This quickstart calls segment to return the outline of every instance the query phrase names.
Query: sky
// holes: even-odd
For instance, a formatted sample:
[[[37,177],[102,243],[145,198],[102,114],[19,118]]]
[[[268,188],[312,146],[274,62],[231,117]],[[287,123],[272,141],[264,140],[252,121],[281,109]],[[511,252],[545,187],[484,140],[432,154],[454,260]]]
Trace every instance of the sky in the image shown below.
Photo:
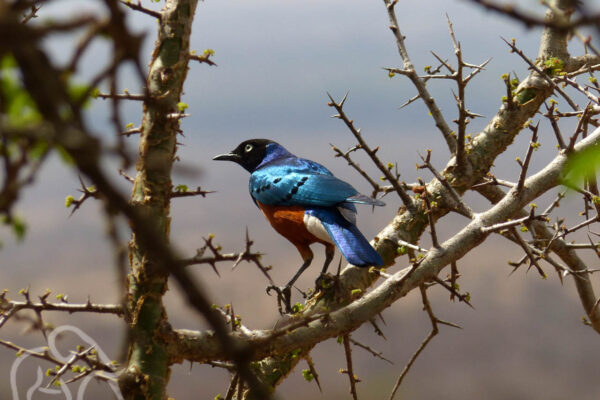
[[[297,155],[320,162],[361,191],[369,194],[369,185],[330,150],[330,143],[344,149],[353,146],[355,141],[327,104],[327,92],[339,100],[348,91],[346,110],[370,144],[380,146],[379,156],[386,162],[396,162],[405,181],[431,177],[415,168],[420,153],[433,148],[433,163],[442,170],[449,155],[425,108],[420,102],[398,109],[416,90],[400,75],[390,78],[382,68],[402,66],[382,1],[350,0],[258,0],[209,0],[199,3],[193,28],[191,46],[199,52],[214,48],[217,67],[191,64],[182,99],[189,107],[173,183],[217,191],[206,198],[178,199],[172,205],[172,241],[182,254],[192,255],[210,232],[226,251],[242,250],[246,226],[258,250],[265,253],[263,262],[274,266],[273,277],[278,283],[287,281],[301,260],[295,249],[269,227],[247,193],[247,172],[232,163],[214,163],[211,157],[230,150],[246,139],[260,137],[276,140]],[[408,377],[402,393],[408,398],[433,399],[485,398],[490,399],[565,398],[594,399],[600,394],[590,365],[598,359],[597,336],[579,322],[582,311],[569,281],[562,288],[555,275],[543,282],[533,273],[518,272],[509,278],[506,260],[521,257],[514,247],[501,242],[485,246],[463,261],[463,286],[473,293],[475,311],[450,302],[440,290],[434,298],[441,318],[453,319],[465,328],[460,331],[443,330]],[[3,283],[15,297],[18,289],[29,286],[34,294],[48,289],[69,294],[73,302],[84,301],[89,294],[94,301],[118,302],[118,286],[99,205],[90,202],[70,218],[63,199],[70,194],[77,196],[78,177],[55,157],[43,169],[34,186],[26,191],[18,208],[29,226],[26,240],[19,244],[5,231],[0,233],[4,246],[0,251]],[[478,64],[493,58],[467,90],[467,107],[472,111],[485,116],[469,125],[469,132],[478,132],[497,111],[505,91],[500,75],[512,72],[523,79],[528,69],[500,38],[517,38],[517,45],[532,58],[536,57],[540,33],[461,0],[401,0],[397,6],[398,19],[411,57],[418,71],[436,62],[430,51],[452,62],[454,55],[446,21],[449,16],[467,62]],[[386,353],[396,363],[392,366],[357,351],[360,394],[388,393],[399,371],[429,329],[418,298],[413,294],[385,312],[387,342],[373,334],[369,327],[361,328],[355,336]],[[264,293],[266,283],[254,266],[242,264],[232,271],[229,265],[220,266],[221,279],[205,266],[196,271],[217,304],[232,303],[250,328],[269,328],[277,318],[275,300]],[[296,372],[281,388],[285,399],[347,397],[345,377],[336,372],[344,366],[342,349],[326,342],[313,352],[319,372],[327,381],[323,395]],[[226,389],[226,376],[211,368],[185,365],[175,367],[170,390],[176,399],[210,398]],[[72,323],[97,333],[100,344],[117,358],[122,330],[115,321],[51,315],[53,324]],[[359,227],[371,238],[394,216],[400,205],[400,200],[389,195],[386,207],[372,211],[366,207],[359,208]],[[175,289],[167,295],[169,313],[175,327],[198,329],[204,322],[188,309]],[[59,18],[71,13],[98,10],[98,1],[55,1],[40,11],[40,17]],[[99,137],[112,137],[107,104],[98,100],[84,116]],[[451,83],[438,81],[427,85],[449,121],[456,116]],[[144,15],[127,13],[133,30],[147,33],[142,52],[148,58],[153,46],[156,22]],[[98,42],[85,57],[77,78],[83,80],[101,68],[107,44]],[[513,158],[523,152],[524,136],[494,166],[512,181],[519,175]],[[71,39],[57,36],[45,44],[57,62],[68,60]],[[554,156],[552,143],[543,142],[552,132],[542,131],[543,150],[534,158],[532,168],[538,168]],[[448,237],[467,221],[452,215],[439,228],[441,237]],[[127,104],[123,109],[123,121],[140,124],[141,105]],[[121,72],[122,87],[136,93],[140,86],[129,69]],[[127,182],[116,175],[116,160],[108,158],[105,166],[126,194],[130,189]],[[1,349],[0,378],[8,374],[8,365],[14,354]],[[40,338],[20,335],[20,326],[3,328],[34,347]],[[317,266],[306,272],[298,284],[307,289],[314,282]],[[357,160],[376,177],[380,176],[363,155]],[[486,205],[475,196],[466,197],[476,210]],[[541,14],[536,1],[518,3]],[[135,138],[128,139],[128,150],[134,155],[138,144]],[[321,249],[315,248],[315,265],[322,263]],[[582,46],[573,41],[571,48],[579,55]],[[576,199],[566,199],[567,206],[578,203]]]

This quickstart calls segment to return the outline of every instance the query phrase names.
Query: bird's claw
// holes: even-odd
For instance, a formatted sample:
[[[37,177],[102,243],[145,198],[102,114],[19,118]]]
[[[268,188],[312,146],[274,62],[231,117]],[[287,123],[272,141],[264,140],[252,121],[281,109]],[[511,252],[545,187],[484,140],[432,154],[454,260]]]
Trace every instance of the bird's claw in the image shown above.
[[[277,298],[278,306],[280,314],[284,314],[282,307],[282,302],[285,308],[285,313],[289,314],[292,312],[291,305],[291,287],[287,286],[283,287],[275,286],[276,285],[271,285],[266,288],[266,294],[271,295],[270,291],[275,291],[277,294]]]

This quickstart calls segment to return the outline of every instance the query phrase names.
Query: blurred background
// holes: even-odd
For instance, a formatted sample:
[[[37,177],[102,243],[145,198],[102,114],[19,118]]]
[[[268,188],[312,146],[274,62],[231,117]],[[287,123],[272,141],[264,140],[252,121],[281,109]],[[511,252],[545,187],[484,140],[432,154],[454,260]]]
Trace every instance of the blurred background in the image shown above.
[[[172,204],[172,242],[184,256],[192,256],[211,232],[226,253],[243,250],[246,228],[277,283],[286,283],[302,262],[294,247],[272,230],[247,194],[248,173],[235,164],[211,162],[213,156],[230,150],[245,139],[257,137],[275,139],[297,155],[316,160],[367,195],[371,187],[340,158],[334,158],[330,143],[346,150],[356,142],[327,105],[327,91],[338,99],[349,91],[346,110],[384,162],[396,162],[405,182],[432,178],[426,171],[414,169],[427,149],[433,149],[433,164],[441,171],[450,154],[422,103],[418,102],[399,110],[399,106],[417,93],[406,78],[389,76],[381,67],[402,67],[383,2],[351,0],[256,0],[208,0],[198,4],[191,47],[199,53],[211,47],[217,67],[191,63],[183,99],[191,116],[185,120],[173,183],[217,191],[206,198],[175,199]],[[547,267],[548,280],[523,267],[511,275],[507,262],[521,259],[521,250],[497,236],[490,239],[459,262],[461,291],[471,293],[473,308],[449,301],[448,292],[434,288],[429,293],[436,316],[463,326],[461,330],[444,326],[413,367],[400,390],[400,398],[431,399],[600,399],[596,362],[600,356],[599,336],[580,321],[584,314],[570,277],[562,285],[553,270]],[[6,228],[0,232],[1,282],[15,300],[19,289],[28,287],[33,296],[46,291],[68,294],[70,302],[119,302],[119,283],[99,203],[86,202],[72,217],[64,205],[66,195],[78,196],[78,176],[56,156],[43,169],[35,184],[25,191],[17,210],[29,227],[24,241],[18,243]],[[403,0],[396,6],[400,27],[417,72],[436,62],[430,51],[455,63],[447,22],[450,17],[466,61],[477,65],[492,57],[487,67],[467,88],[467,108],[485,116],[470,123],[468,133],[479,132],[499,108],[506,89],[500,75],[511,72],[523,79],[529,71],[500,38],[517,38],[517,45],[532,59],[536,58],[541,29],[531,29],[463,0]],[[392,365],[354,347],[354,369],[359,379],[359,398],[387,398],[399,373],[431,328],[418,293],[412,293],[383,312],[385,340],[366,324],[352,335],[393,361]],[[219,264],[220,278],[207,266],[192,266],[217,305],[231,304],[249,328],[271,328],[278,317],[275,298],[265,295],[266,280],[255,266],[243,263],[233,270],[227,263]],[[347,376],[338,372],[345,366],[343,347],[332,340],[319,345],[311,352],[324,392],[302,378],[303,362],[277,390],[282,399],[349,399]],[[211,398],[227,390],[229,374],[216,368],[188,363],[173,367],[168,394],[178,400]],[[45,313],[45,320],[55,325],[75,325],[94,338],[111,358],[122,358],[124,326],[116,317]],[[385,198],[387,206],[373,211],[368,207],[359,208],[359,228],[371,239],[397,212],[401,200],[391,195]],[[174,328],[204,329],[204,321],[185,304],[174,283],[166,298],[169,316]],[[37,22],[86,12],[106,13],[95,1],[53,1],[41,8]],[[529,138],[526,132],[494,165],[498,177],[515,181],[520,173],[513,158],[524,155]],[[113,140],[108,103],[96,99],[85,117],[98,136]],[[451,82],[430,81],[428,86],[449,122],[457,116]],[[25,323],[12,323],[2,328],[0,337],[30,348],[44,344],[40,333],[24,333]],[[536,171],[556,155],[553,133],[543,121],[540,131],[541,150],[535,154],[530,171]],[[157,22],[145,15],[129,12],[131,29],[146,33],[143,56],[150,59]],[[96,43],[86,56],[79,78],[83,81],[99,69],[109,49],[107,43]],[[0,347],[0,397],[8,399],[10,370],[15,352]],[[72,37],[56,36],[45,44],[57,61],[68,60],[75,42]],[[438,222],[440,239],[449,238],[468,222],[452,214]],[[321,247],[315,247],[315,265],[296,284],[303,290],[312,286],[324,255]],[[558,215],[569,215],[568,224],[583,220],[577,214],[581,201],[571,194],[563,203]],[[122,116],[126,123],[140,124],[141,105],[123,102]],[[127,194],[130,184],[117,174],[118,160],[106,158],[106,168]],[[140,85],[132,71],[124,70],[121,87],[137,94]],[[110,398],[104,384],[92,383],[85,398]],[[488,206],[485,201],[469,193],[466,201],[479,212]],[[524,1],[519,6],[543,16],[543,7],[536,1]],[[30,387],[36,378],[29,372],[18,377],[20,389]],[[362,155],[355,153],[360,164],[376,178],[380,176]],[[127,138],[130,154],[136,156],[137,138]],[[582,45],[573,39],[570,53],[582,54]],[[406,266],[407,258],[399,258],[391,273]],[[33,398],[58,398],[40,393]],[[420,245],[429,246],[426,232]],[[163,6],[145,0],[146,7]],[[597,11],[600,7],[597,1],[588,3]],[[590,268],[598,264],[590,257]]]

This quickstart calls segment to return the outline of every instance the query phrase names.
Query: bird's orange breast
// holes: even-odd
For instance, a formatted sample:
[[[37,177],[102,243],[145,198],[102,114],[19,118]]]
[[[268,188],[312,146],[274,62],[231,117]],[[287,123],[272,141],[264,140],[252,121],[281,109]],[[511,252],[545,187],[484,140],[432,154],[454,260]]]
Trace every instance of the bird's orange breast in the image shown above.
[[[308,245],[316,242],[328,244],[308,231],[304,223],[305,208],[298,206],[279,206],[269,205],[257,202],[259,207],[274,229],[280,234],[286,238],[296,246]]]

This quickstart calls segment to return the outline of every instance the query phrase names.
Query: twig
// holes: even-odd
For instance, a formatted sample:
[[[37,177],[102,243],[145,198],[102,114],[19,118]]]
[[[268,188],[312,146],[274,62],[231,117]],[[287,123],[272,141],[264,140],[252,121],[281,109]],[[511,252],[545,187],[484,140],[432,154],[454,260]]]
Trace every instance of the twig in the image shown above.
[[[441,247],[438,240],[436,231],[434,218],[432,210],[432,206],[429,198],[429,194],[426,187],[423,193],[426,209],[426,213],[428,217],[430,229],[430,233],[432,241],[432,246],[437,249]]]
[[[343,336],[343,341],[345,353],[347,368],[346,372],[349,378],[350,384],[350,389],[352,396],[353,400],[358,400],[356,388],[356,378],[353,371],[352,358],[350,343],[350,336],[347,334]]]
[[[201,187],[199,186],[194,190],[188,190],[187,187],[179,186],[177,186],[170,196],[171,198],[175,198],[199,196],[206,197],[207,194],[215,193],[215,191],[209,191],[201,190]]]
[[[40,302],[25,302],[19,301],[5,300],[0,303],[0,309],[4,310],[9,309],[12,313],[24,310],[33,310],[37,312],[46,311],[58,311],[71,313],[86,312],[104,314],[113,314],[121,317],[124,313],[122,305],[118,304],[93,304],[89,302],[82,304],[56,303]]]
[[[21,22],[22,24],[26,24],[28,22],[32,19],[38,17],[37,13],[40,9],[42,5],[37,6],[34,4],[32,4],[28,13],[23,16],[23,20]]]
[[[574,226],[570,228],[564,228],[560,236],[564,237],[568,234],[576,231],[587,226],[600,220],[600,216],[598,215],[597,215],[593,217]]]
[[[119,133],[119,136],[123,136],[128,137],[136,134],[140,134],[141,132],[141,127],[137,127],[135,128],[129,129],[125,131]]]
[[[515,104],[513,100],[513,92],[511,82],[510,75],[503,75],[503,79],[505,83],[506,91],[506,101],[507,109],[511,110],[515,108]]]
[[[432,74],[438,74],[441,69],[443,65],[451,70],[451,67],[447,64],[447,60],[442,59],[436,54],[432,51],[430,52],[440,61],[440,65],[439,65],[434,69],[428,69],[429,73]],[[408,100],[400,106],[399,105],[399,109],[401,109],[407,106],[420,98],[420,94],[417,94]],[[427,82],[430,78],[425,77],[422,81]]]
[[[79,199],[75,199],[69,196],[66,204],[69,208],[72,204],[73,207],[70,214],[72,216],[83,204],[87,199],[92,198],[99,199],[99,194],[95,187],[93,186],[86,187],[81,176],[79,178],[81,188],[77,190],[82,193]]]
[[[135,179],[127,174],[126,172],[121,169],[119,169],[119,175],[120,175],[125,178],[128,182],[133,183],[135,183]]]
[[[322,388],[319,380],[319,376],[314,365],[314,363],[311,357],[307,354],[304,358],[307,363],[310,372],[318,387],[320,392],[322,393]]]
[[[537,26],[549,27],[562,32],[573,30],[575,27],[587,25],[595,25],[600,23],[600,15],[582,15],[576,21],[568,22],[556,21],[530,15],[517,9],[514,4],[506,3],[497,3],[487,0],[469,0],[474,3],[478,4],[488,9],[507,16],[515,20],[522,22],[527,28],[531,28]]]
[[[399,246],[404,246],[411,249],[415,250],[422,253],[427,253],[428,251],[429,250],[425,249],[413,244],[400,239],[397,242]]]
[[[457,103],[458,111],[458,116],[457,120],[458,128],[458,133],[456,157],[456,163],[458,168],[466,168],[465,136],[467,122],[467,118],[465,104],[465,90],[466,84],[463,80],[463,67],[462,52],[460,42],[457,41],[454,33],[452,24],[447,13],[446,15],[448,27],[457,60],[456,82],[459,94],[454,96]]]
[[[350,337],[350,340],[352,344],[365,350],[372,354],[374,357],[379,358],[393,365],[394,363],[390,360],[382,356],[382,352],[377,352],[368,346],[361,343],[355,340]]]
[[[457,147],[456,138],[452,135],[452,131],[445,120],[443,114],[436,104],[435,101],[426,88],[425,81],[418,76],[408,54],[404,41],[405,37],[401,33],[394,8],[398,0],[384,0],[388,14],[390,25],[389,27],[395,37],[398,51],[403,62],[403,69],[407,71],[407,75],[416,88],[419,95],[429,110],[438,128],[442,134],[451,153],[456,154]]]
[[[438,321],[433,312],[427,296],[425,287],[421,284],[420,289],[424,308],[430,319],[432,325],[432,329],[411,357],[398,378],[393,388],[389,399],[393,400],[394,397],[404,378],[418,357],[429,343],[439,332]]]
[[[132,9],[143,13],[158,19],[160,21],[163,15],[159,12],[154,11],[150,9],[143,7],[140,0],[138,0],[137,4],[132,1],[124,0],[120,0],[120,3]]]
[[[259,252],[255,253],[250,250],[253,242],[249,237],[248,229],[246,232],[246,247],[244,251],[237,253],[230,253],[222,254],[220,246],[215,246],[212,242],[214,236],[211,235],[207,238],[203,238],[205,245],[201,248],[197,250],[197,254],[193,257],[180,260],[182,266],[187,266],[201,264],[209,264],[213,269],[216,274],[220,276],[216,267],[216,262],[229,261],[234,261],[233,269],[242,261],[251,262],[255,264],[267,278],[272,285],[274,283],[268,272],[271,268],[263,266],[260,260],[263,254]],[[211,256],[204,256],[206,250],[210,250],[212,254]]]
[[[539,123],[538,121],[538,125],[533,126],[529,125],[530,130],[532,131],[532,135],[525,158],[525,162],[521,162],[520,158],[517,158],[517,161],[521,167],[521,170],[517,184],[515,195],[517,195],[523,190],[523,186],[526,178],[527,172],[533,152],[539,145],[537,141],[537,135]]]
[[[431,150],[427,150],[427,156],[423,157],[420,153],[419,155],[424,163],[423,165],[417,165],[417,168],[421,169],[425,168],[429,169],[436,178],[448,191],[453,201],[453,207],[460,213],[465,216],[469,218],[474,218],[474,212],[464,203],[459,195],[449,183],[445,177],[443,177],[431,163]],[[425,193],[427,188],[421,183],[422,186],[425,187]]]
[[[523,224],[537,220],[546,220],[546,214],[541,214],[535,215],[535,211],[536,205],[532,204],[528,215],[520,218],[499,223],[488,226],[480,227],[481,231],[485,233],[499,231],[512,228]]]
[[[458,292],[455,287],[456,278],[452,278],[451,274],[450,285],[443,280],[437,277],[433,280],[451,293],[451,299],[457,297],[461,303],[463,302],[473,309],[474,309],[473,305],[469,301],[470,295],[469,293],[464,294],[464,295]],[[458,274],[453,275],[456,277]],[[455,263],[453,263],[453,264],[455,268]]]
[[[456,291],[457,288],[456,283],[459,276],[458,269],[456,261],[453,261],[451,264],[450,285],[451,289],[455,291]],[[454,300],[454,296],[458,296],[458,293],[451,292],[450,299],[450,300]],[[460,301],[460,296],[459,299]]]
[[[101,99],[112,99],[127,100],[144,101],[148,98],[144,95],[140,94],[132,94],[126,91],[122,94],[110,93],[96,93],[95,96]]]
[[[188,59],[197,61],[201,63],[205,63],[211,66],[217,66],[217,64],[211,60],[210,61],[210,56],[213,54],[209,52],[201,56],[196,54],[190,54]]]
[[[558,117],[554,113],[556,102],[555,104],[554,100],[549,108],[546,102],[544,104],[547,110],[547,114],[543,114],[550,122],[556,137],[558,145],[561,150],[566,148],[566,146],[559,127],[557,121]]]
[[[328,96],[331,101],[328,105],[335,108],[338,113],[332,117],[340,119],[343,121],[357,140],[362,149],[367,153],[373,162],[384,175],[397,192],[407,209],[414,210],[415,206],[412,199],[400,184],[397,178],[392,175],[389,169],[385,167],[379,158],[376,154],[378,148],[372,150],[362,137],[360,130],[354,127],[353,120],[349,119],[343,110],[344,104],[347,98],[347,93],[339,103],[335,101],[331,95],[327,93]]]
[[[527,258],[530,262],[530,266],[535,266],[535,267],[542,278],[547,278],[547,276],[539,264],[538,261],[539,258],[533,255],[532,251],[530,250],[530,246],[525,242],[521,236],[513,226],[510,231],[517,244],[519,244],[526,254]]]
[[[588,104],[583,111],[582,115],[578,122],[577,126],[574,133],[571,137],[569,141],[569,143],[567,147],[567,152],[571,152],[573,149],[580,133],[583,132],[585,124],[583,123],[587,121],[590,108]]]
[[[235,374],[234,374],[231,380],[228,390],[226,394],[225,400],[232,400],[238,386],[239,375],[237,373]]]
[[[543,71],[534,64],[521,50],[517,48],[514,42],[509,42],[504,38],[500,38],[511,48],[512,52],[516,53],[535,71],[553,87],[567,102],[573,110],[578,110],[579,108],[570,98],[554,81],[548,74]]]
[[[362,148],[360,145],[355,146],[348,150],[349,151],[344,152],[337,147],[330,143],[330,145],[335,153],[335,157],[341,157],[345,159],[349,165],[357,171],[362,176],[366,179],[369,184],[373,187],[373,196],[374,198],[378,192],[386,191],[366,173],[359,165],[354,162],[349,154]]]

